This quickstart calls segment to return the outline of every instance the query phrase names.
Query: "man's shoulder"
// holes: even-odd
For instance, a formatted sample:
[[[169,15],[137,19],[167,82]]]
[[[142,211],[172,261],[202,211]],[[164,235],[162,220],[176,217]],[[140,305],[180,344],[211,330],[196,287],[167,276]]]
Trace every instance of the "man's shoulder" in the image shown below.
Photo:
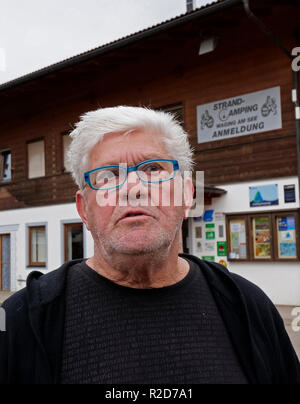
[[[230,271],[222,265],[215,262],[211,262],[202,260],[197,257],[189,255],[184,255],[198,265],[206,276],[206,278],[211,286],[216,289],[226,297],[230,299],[234,295],[238,294],[244,301],[247,305],[251,305],[257,307],[273,306],[273,304],[264,291],[258,286],[244,277]]]
[[[33,305],[45,304],[49,302],[60,294],[61,294],[64,289],[66,279],[66,275],[69,269],[75,265],[82,262],[84,260],[74,260],[66,263],[54,270],[45,274],[37,271],[34,271],[29,274],[26,281],[26,287],[16,292],[6,300],[4,302],[1,307],[7,312],[12,312],[14,313],[21,312],[28,304]]]
[[[10,317],[14,317],[19,313],[23,312],[27,305],[26,294],[26,288],[21,289],[21,290],[16,292],[7,299],[2,303],[1,308],[5,311],[6,317],[6,318]]]

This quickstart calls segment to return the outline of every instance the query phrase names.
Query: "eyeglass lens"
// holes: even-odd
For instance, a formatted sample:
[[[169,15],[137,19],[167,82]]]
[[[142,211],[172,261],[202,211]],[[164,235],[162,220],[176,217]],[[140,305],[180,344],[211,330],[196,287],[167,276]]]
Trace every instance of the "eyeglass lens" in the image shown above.
[[[164,181],[168,180],[172,178],[174,174],[174,170],[173,163],[169,161],[151,161],[140,164],[137,170],[137,174],[140,180],[149,183],[155,183]],[[121,185],[125,182],[127,174],[127,169],[122,166],[115,166],[117,167],[102,168],[90,174],[90,180],[92,186],[98,189],[104,189],[117,187]]]

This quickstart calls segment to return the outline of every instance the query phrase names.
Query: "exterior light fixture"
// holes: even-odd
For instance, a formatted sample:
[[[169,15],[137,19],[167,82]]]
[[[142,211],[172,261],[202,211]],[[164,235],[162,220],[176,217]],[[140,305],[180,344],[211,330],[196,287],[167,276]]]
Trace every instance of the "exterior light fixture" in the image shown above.
[[[190,12],[194,10],[195,9],[194,0],[187,0],[186,2],[187,12]]]
[[[219,38],[216,36],[209,36],[211,37],[207,37],[202,40],[200,45],[199,54],[200,56],[214,51],[216,48],[218,41]]]

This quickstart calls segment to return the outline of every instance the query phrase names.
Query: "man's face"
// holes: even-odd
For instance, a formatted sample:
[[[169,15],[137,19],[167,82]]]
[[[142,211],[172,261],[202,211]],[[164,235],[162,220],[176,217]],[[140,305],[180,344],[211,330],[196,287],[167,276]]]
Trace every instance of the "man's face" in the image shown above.
[[[85,191],[85,200],[80,190],[77,194],[77,206],[80,214],[92,234],[98,250],[107,257],[116,254],[140,254],[152,253],[161,249],[167,250],[177,238],[184,217],[186,206],[175,206],[173,195],[168,206],[161,201],[167,201],[169,194],[174,195],[174,188],[182,194],[182,180],[178,171],[173,180],[157,184],[144,184],[138,178],[136,172],[130,172],[126,182],[120,189],[107,191],[99,190],[93,190],[87,185]],[[110,165],[127,164],[128,167],[135,166],[144,161],[154,159],[173,159],[167,153],[162,139],[158,136],[140,129],[126,136],[118,133],[108,135],[91,150],[88,170]],[[103,206],[103,200],[116,201],[109,204],[115,206]],[[186,189],[192,194],[192,185],[188,184]]]

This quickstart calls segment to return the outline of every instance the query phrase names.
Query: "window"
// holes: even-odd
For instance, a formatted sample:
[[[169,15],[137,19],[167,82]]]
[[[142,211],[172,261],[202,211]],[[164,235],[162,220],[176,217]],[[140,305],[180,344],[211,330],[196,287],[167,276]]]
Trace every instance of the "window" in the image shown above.
[[[32,142],[28,144],[28,178],[31,179],[45,176],[45,157],[44,140],[40,140],[38,141]]]
[[[70,162],[67,154],[72,140],[70,136],[68,134],[64,134],[62,137],[63,141],[63,171],[66,172],[70,172],[71,170]]]
[[[46,226],[33,226],[28,228],[28,237],[29,243],[28,241],[29,249],[29,261],[28,263],[30,267],[35,266],[42,267],[46,267],[46,261],[47,257],[46,256],[47,252],[46,245]]]
[[[66,262],[71,260],[83,258],[84,254],[83,241],[83,227],[82,223],[69,223],[64,225],[64,261]]]
[[[232,261],[296,261],[300,260],[299,227],[299,215],[298,211],[292,211],[288,212],[271,212],[240,216],[234,215],[227,216],[227,230],[229,243],[228,259]]]
[[[11,153],[9,150],[5,150],[0,152],[0,180],[1,182],[10,181],[11,179]]]

